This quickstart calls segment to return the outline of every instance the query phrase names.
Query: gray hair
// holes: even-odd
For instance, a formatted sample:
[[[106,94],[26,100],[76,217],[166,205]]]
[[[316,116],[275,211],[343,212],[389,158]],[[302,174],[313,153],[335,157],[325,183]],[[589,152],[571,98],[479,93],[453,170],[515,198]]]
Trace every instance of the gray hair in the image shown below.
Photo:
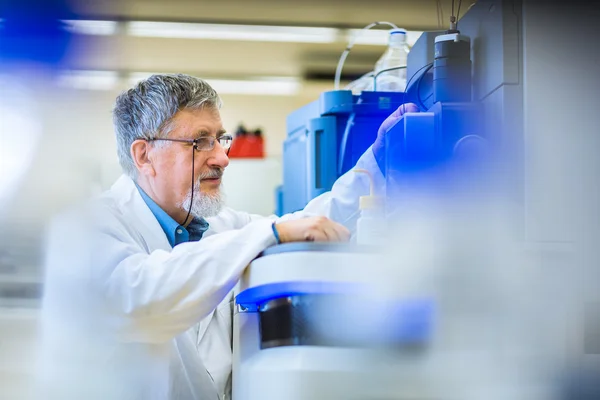
[[[220,109],[222,103],[216,91],[204,80],[184,74],[170,74],[168,75],[153,75],[147,79],[139,82],[136,86],[122,93],[117,97],[113,113],[113,120],[117,142],[117,148],[119,161],[124,173],[134,179],[137,177],[137,171],[130,152],[131,144],[137,139],[166,138],[173,128],[172,119],[178,111],[185,109],[194,109],[209,108]]]

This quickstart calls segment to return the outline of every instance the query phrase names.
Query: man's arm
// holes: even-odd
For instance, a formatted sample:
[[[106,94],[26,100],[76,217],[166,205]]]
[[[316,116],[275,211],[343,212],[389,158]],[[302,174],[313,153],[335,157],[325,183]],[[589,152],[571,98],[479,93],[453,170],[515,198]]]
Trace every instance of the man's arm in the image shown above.
[[[365,174],[356,173],[351,170],[339,178],[334,184],[331,190],[311,200],[303,210],[278,217],[273,215],[267,217],[255,214],[227,210],[232,214],[230,218],[235,218],[236,226],[241,227],[254,221],[267,219],[279,223],[295,220],[311,216],[324,216],[344,226],[353,234],[359,214],[359,197],[370,193],[370,184],[369,177]],[[374,157],[372,149],[370,148],[361,156],[354,169],[365,169],[370,172],[376,189],[380,189],[384,187],[385,180]]]
[[[89,227],[85,232],[80,229],[76,238],[71,239],[64,233],[73,232],[73,224],[56,226],[51,230],[46,259],[46,271],[49,293],[86,285],[90,292],[84,295],[89,299],[93,298],[112,322],[108,322],[120,340],[134,342],[161,343],[169,340],[190,327],[214,310],[236,283],[245,267],[266,247],[276,243],[269,220],[256,221],[239,230],[232,230],[208,237],[200,241],[180,244],[170,251],[162,250],[148,251],[122,221],[115,216],[106,216],[101,226]]]
[[[360,216],[359,203],[359,197],[370,194],[370,184],[369,177],[365,174],[360,174],[350,170],[336,181],[330,191],[312,200],[305,208],[303,212],[313,215],[323,215],[343,225],[354,235],[357,220]],[[401,119],[405,113],[420,111],[414,103],[406,103],[397,108],[393,113],[389,115],[379,127],[377,137],[374,143],[361,157],[353,169],[364,169],[369,171],[373,180],[374,194],[378,196],[384,196],[385,180],[382,171],[385,165],[385,136]]]
[[[356,222],[360,215],[359,204],[359,197],[370,194],[370,181],[367,175],[350,170],[336,181],[330,191],[310,201],[303,211],[303,213],[313,215],[323,215],[343,225],[353,234],[355,231]],[[358,161],[354,169],[364,169],[370,172],[375,190],[375,195],[382,195],[381,191],[384,187],[385,179],[376,162],[372,149],[370,147],[361,157]]]
[[[214,310],[236,284],[246,266],[264,249],[276,243],[271,221],[267,219],[252,222],[240,229],[233,229],[204,238],[200,241],[183,243],[170,250],[148,249],[144,239],[129,225],[129,221],[109,210],[94,219],[94,224],[87,220],[62,220],[55,224],[50,233],[46,258],[47,292],[62,298],[68,298],[72,289],[86,287],[84,297],[101,308],[112,322],[106,321],[122,341],[162,343],[185,331]],[[283,242],[310,240],[335,240],[331,232],[338,238],[348,239],[344,228],[325,218],[306,218],[301,220],[282,223],[280,234]]]

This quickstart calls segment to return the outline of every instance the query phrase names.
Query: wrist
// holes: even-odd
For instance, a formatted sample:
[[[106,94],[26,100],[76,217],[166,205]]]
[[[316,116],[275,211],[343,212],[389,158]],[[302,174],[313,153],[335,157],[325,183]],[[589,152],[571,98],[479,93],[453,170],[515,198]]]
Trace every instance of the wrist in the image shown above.
[[[272,223],[272,228],[273,234],[276,240],[277,244],[281,244],[282,243],[280,235],[276,225],[278,224],[275,222]]]

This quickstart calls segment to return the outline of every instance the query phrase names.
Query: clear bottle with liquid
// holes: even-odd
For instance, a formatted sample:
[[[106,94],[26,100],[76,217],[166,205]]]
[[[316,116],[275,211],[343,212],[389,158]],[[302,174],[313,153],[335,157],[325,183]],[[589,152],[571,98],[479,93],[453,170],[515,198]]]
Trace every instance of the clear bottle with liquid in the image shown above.
[[[403,29],[392,29],[389,33],[388,47],[384,53],[375,64],[374,72],[376,77],[368,90],[402,92],[406,89],[407,77],[406,68],[407,62],[408,48],[406,40],[406,31]],[[403,68],[382,72],[387,69],[395,67],[403,67]]]

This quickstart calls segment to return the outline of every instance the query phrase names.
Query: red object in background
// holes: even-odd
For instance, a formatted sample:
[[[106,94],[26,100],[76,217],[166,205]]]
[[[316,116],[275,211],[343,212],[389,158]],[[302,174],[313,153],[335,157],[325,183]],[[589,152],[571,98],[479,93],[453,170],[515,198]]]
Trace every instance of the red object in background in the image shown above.
[[[264,140],[262,135],[262,131],[258,129],[253,132],[248,132],[241,126],[240,126],[232,143],[228,156],[231,158],[264,158]]]

